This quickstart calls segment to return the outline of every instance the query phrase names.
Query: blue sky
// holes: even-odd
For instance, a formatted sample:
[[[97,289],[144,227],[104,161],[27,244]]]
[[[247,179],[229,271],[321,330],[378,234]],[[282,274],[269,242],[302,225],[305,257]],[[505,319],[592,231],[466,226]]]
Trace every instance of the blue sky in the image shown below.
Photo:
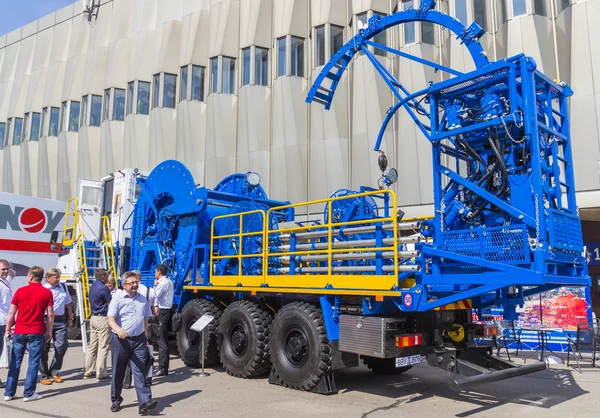
[[[0,36],[40,18],[68,5],[76,2],[81,3],[81,0],[0,0]]]

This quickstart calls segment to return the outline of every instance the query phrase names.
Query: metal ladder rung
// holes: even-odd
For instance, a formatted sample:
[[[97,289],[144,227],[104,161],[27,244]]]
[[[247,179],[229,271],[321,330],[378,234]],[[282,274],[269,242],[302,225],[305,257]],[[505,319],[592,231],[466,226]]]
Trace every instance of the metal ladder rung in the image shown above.
[[[329,105],[329,103],[325,101],[315,97],[313,99],[314,102],[321,104],[325,106]]]
[[[330,79],[334,81],[339,81],[341,77],[337,73],[329,72],[325,75],[325,76]]]
[[[314,93],[315,97],[316,97],[324,101],[325,101],[326,104],[329,104],[331,101],[331,97],[328,95],[326,95],[318,91]]]

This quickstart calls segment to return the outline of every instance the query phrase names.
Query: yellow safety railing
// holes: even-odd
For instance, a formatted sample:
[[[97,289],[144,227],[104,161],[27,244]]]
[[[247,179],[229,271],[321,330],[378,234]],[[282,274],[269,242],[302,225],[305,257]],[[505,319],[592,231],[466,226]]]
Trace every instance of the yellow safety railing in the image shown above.
[[[115,279],[115,285],[118,289],[118,283],[116,271],[114,250],[111,231],[110,226],[110,222],[108,216],[103,216],[102,221],[103,239],[102,239],[104,255],[105,256],[106,266],[109,275],[113,275]]]
[[[79,275],[81,280],[83,296],[84,314],[85,321],[91,317],[91,308],[89,298],[89,276],[87,266],[87,261],[84,237],[83,231],[79,230],[77,236],[78,264]],[[79,218],[80,214],[76,214],[76,218]],[[79,219],[75,219],[78,223]]]
[[[250,254],[243,254],[243,243],[244,237],[261,235],[264,242],[265,232],[264,226],[260,231],[243,232],[243,217],[248,215],[259,214],[264,218],[265,214],[264,210],[254,210],[245,212],[223,215],[213,218],[211,226],[211,245],[210,249],[211,261],[210,265],[214,267],[213,260],[228,259],[235,258],[238,262],[238,272],[237,276],[233,275],[226,276],[214,274],[214,269],[210,267],[210,280],[213,285],[236,285],[241,283],[243,274],[242,261],[245,258],[257,258],[264,259],[264,246],[260,253]],[[238,248],[235,255],[228,255],[224,256],[220,255],[214,256],[214,240],[225,239],[229,238],[233,240],[238,239]],[[239,218],[239,233],[224,235],[215,235],[215,224],[220,221],[227,218],[232,219]],[[263,276],[258,276],[244,276],[245,281],[244,285],[260,285],[263,281]],[[264,264],[261,269],[264,273]]]
[[[68,200],[66,210],[64,224],[62,246],[69,246],[73,244],[77,238],[78,210],[78,197],[73,197]]]

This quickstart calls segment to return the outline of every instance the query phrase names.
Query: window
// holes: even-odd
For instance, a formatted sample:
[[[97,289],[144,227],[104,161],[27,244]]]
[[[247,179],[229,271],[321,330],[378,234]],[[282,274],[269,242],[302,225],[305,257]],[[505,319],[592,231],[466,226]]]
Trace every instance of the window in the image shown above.
[[[404,44],[410,44],[415,42],[415,26],[414,22],[408,22],[403,24],[404,30]],[[407,9],[413,8],[414,4],[413,0],[404,1],[404,10],[409,10]]]
[[[387,44],[386,31],[382,31],[373,38],[374,42],[379,44],[382,45],[387,46]],[[387,52],[384,50],[378,48],[374,48],[374,51],[375,55],[383,56],[387,56]],[[382,18],[386,17],[386,15],[381,13],[374,12],[373,16],[379,16]]]
[[[28,139],[28,123],[30,118],[30,114],[29,113],[25,113],[24,117],[23,132],[23,142],[27,141]]]
[[[422,43],[424,43],[434,45],[435,43],[435,26],[433,23],[429,22],[422,21],[421,24],[421,39]]]
[[[332,57],[340,50],[344,43],[343,31],[343,27],[335,25],[330,25],[330,53]]]
[[[160,89],[160,74],[155,74],[153,77],[153,102],[152,107],[155,108],[159,107],[159,101],[160,95],[159,97]]]
[[[496,13],[497,25],[496,29],[499,29],[503,24],[507,22],[507,18],[506,1],[504,0],[496,0]]]
[[[105,90],[104,99],[103,119],[103,121],[107,120],[109,119],[110,99],[110,88]]]
[[[291,39],[291,75],[293,76],[304,77],[304,45],[305,39],[303,38],[292,36]]]
[[[242,50],[243,62],[243,70],[242,85],[246,85],[250,84],[251,62],[251,49],[252,48],[248,47]]]
[[[235,59],[228,57],[222,57],[222,81],[221,92],[227,94],[234,94],[235,90]]]
[[[547,13],[546,0],[534,0],[534,13],[541,16],[547,17],[548,15]]]
[[[59,123],[60,119],[60,109],[57,107],[51,107],[50,110],[49,131],[48,136],[58,136]]]
[[[463,25],[467,25],[467,9],[466,0],[455,0],[455,18],[460,21]]]
[[[100,126],[101,122],[102,104],[102,96],[98,95],[92,95],[91,102],[90,125],[91,126]]]
[[[513,0],[513,16],[517,16],[524,15],[527,13],[527,0]]]
[[[170,108],[175,108],[176,98],[176,84],[177,76],[173,74],[166,74],[165,72],[164,76],[163,99],[163,107]]]
[[[188,67],[187,65],[180,68],[180,101],[187,100],[188,78]]]
[[[204,101],[204,87],[205,71],[205,67],[202,66],[192,65],[192,100]]]
[[[31,141],[38,141],[40,136],[41,126],[41,114],[38,112],[34,112],[32,113],[31,122]]]
[[[487,20],[487,1],[473,1],[473,7],[474,19],[486,32],[488,31]]]
[[[570,0],[556,0],[556,13],[557,15],[563,11],[570,6]]]
[[[0,149],[4,148],[6,146],[5,142],[6,136],[6,123],[2,122],[0,124]]]
[[[86,125],[88,118],[88,105],[89,95],[86,95],[82,97],[82,107],[83,105],[80,121],[80,127],[82,127]]]
[[[113,111],[112,120],[122,121],[124,120],[125,104],[125,97],[126,93],[125,89],[114,88],[114,96]]]
[[[75,101],[71,101],[70,104],[69,119],[69,123],[68,130],[72,132],[78,132],[79,127],[80,111],[80,102]]]
[[[137,114],[149,115],[149,105],[151,84],[150,82],[138,81],[137,104]]]
[[[68,102],[64,101],[66,102],[62,102],[61,113],[60,132],[67,131],[68,127],[67,126],[67,108]]]
[[[286,75],[286,37],[282,37],[277,40],[277,75],[278,77]]]
[[[322,25],[315,28],[315,63],[316,67],[325,65],[326,61],[325,42],[325,25]]]
[[[218,89],[218,57],[215,57],[211,58],[211,84],[210,89],[211,93],[217,93]]]
[[[9,118],[7,122],[6,135],[6,145],[10,144],[9,143],[10,136],[11,134],[12,118]]]
[[[364,12],[357,15],[357,32],[368,27],[368,19],[367,12]]]
[[[266,48],[255,47],[255,84],[257,85],[268,86],[268,74],[269,62],[268,58],[269,52]]]
[[[128,83],[127,102],[127,113],[125,114],[129,115],[134,113],[134,99],[135,85],[135,81],[131,81]]]
[[[22,141],[22,140],[23,118],[15,118],[14,126],[13,141],[13,145],[20,145]]]

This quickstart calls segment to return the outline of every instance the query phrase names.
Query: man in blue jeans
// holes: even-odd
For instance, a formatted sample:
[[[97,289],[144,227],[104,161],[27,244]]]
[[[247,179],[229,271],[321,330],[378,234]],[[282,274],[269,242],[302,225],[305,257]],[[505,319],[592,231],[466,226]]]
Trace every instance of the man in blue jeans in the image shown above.
[[[41,285],[44,274],[43,268],[35,266],[28,270],[28,285],[17,290],[12,299],[7,321],[5,334],[8,339],[13,338],[13,354],[11,358],[4,396],[5,401],[14,400],[21,366],[27,347],[29,351],[28,368],[25,383],[23,399],[26,402],[41,399],[40,395],[35,392],[37,381],[37,371],[45,341],[51,341],[54,318],[53,299],[51,291]],[[14,335],[12,329],[13,323],[15,326]],[[48,328],[44,320],[45,314]],[[15,315],[17,316],[15,325]]]

